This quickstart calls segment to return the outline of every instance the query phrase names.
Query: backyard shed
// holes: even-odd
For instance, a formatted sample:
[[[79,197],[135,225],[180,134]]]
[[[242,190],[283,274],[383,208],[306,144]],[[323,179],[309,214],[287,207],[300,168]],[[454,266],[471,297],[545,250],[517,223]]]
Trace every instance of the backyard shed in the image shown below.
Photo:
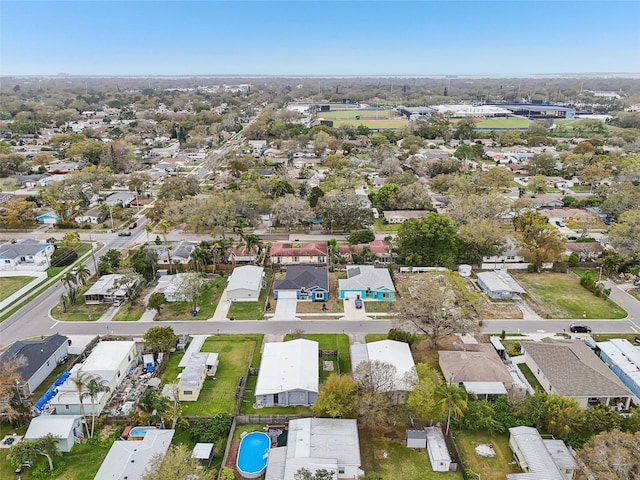
[[[406,444],[407,448],[421,449],[425,449],[427,445],[427,432],[423,429],[407,429],[406,432]]]
[[[214,443],[196,443],[193,450],[192,454],[192,458],[197,459],[200,464],[204,467],[209,467],[211,463],[212,459],[214,455]]]
[[[427,443],[427,450],[432,469],[433,471],[446,472],[450,471],[451,459],[442,430],[438,427],[426,427]]]

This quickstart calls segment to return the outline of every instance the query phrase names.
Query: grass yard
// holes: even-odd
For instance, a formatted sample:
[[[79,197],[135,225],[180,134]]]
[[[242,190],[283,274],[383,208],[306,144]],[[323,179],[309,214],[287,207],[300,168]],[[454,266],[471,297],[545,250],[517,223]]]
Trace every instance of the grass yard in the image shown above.
[[[364,305],[366,312],[376,313],[380,313],[395,312],[395,302],[391,301],[365,301],[365,305]]]
[[[511,117],[509,118],[500,118],[486,119],[476,124],[476,128],[485,129],[524,129],[528,128],[531,122],[528,119]]]
[[[372,119],[350,120],[334,120],[334,127],[337,128],[343,125],[351,125],[356,127],[363,125],[371,129],[375,130],[398,129],[408,126],[408,120],[399,118],[385,119],[381,115],[381,119]]]
[[[233,414],[235,410],[235,400],[236,388],[241,378],[249,368],[255,348],[259,348],[260,335],[218,335],[207,338],[201,350],[203,352],[219,353],[219,366],[214,380],[208,377],[205,381],[198,400],[194,402],[182,402],[183,416],[199,416],[214,415],[220,413],[226,413]],[[177,366],[185,353],[175,352],[170,358],[166,369],[162,376],[163,383],[177,383],[177,376],[181,369]]]
[[[160,321],[179,320],[206,320],[212,317],[219,302],[223,291],[227,283],[227,278],[220,277],[206,282],[205,287],[200,300],[200,310],[197,316],[193,318],[191,302],[180,302],[166,303],[163,307],[159,315],[156,316],[156,320]]]
[[[136,321],[140,319],[146,308],[145,306],[137,302],[133,304],[131,302],[127,302],[119,308],[117,313],[113,319],[113,321]]]
[[[67,312],[63,311],[59,302],[51,311],[52,316],[57,320],[64,321],[97,321],[108,309],[111,306],[107,304],[91,305],[84,304],[84,298],[80,295],[76,304],[67,308]]]
[[[460,432],[455,435],[456,444],[463,462],[469,468],[474,472],[480,475],[481,480],[504,480],[507,474],[520,472],[519,468],[513,459],[512,453],[508,444],[508,434],[502,433],[491,434],[483,432]],[[496,453],[496,457],[488,458],[478,456],[475,451],[475,447],[480,444],[487,444],[491,443]]]
[[[590,272],[593,275],[597,278],[599,274],[599,269],[595,268],[571,268],[570,271],[575,274],[579,277],[581,278]]]
[[[596,342],[601,342],[613,339],[625,339],[633,344],[638,345],[635,341],[636,338],[640,337],[640,335],[633,333],[627,333],[629,334],[621,333],[610,333],[608,334],[591,334],[591,336]]]
[[[396,232],[400,229],[400,224],[387,224],[384,218],[378,218],[374,220],[374,224],[373,228],[375,231],[388,232]]]
[[[2,277],[0,280],[0,301],[5,299],[17,291],[21,288],[27,285],[36,278],[34,277]]]
[[[349,337],[345,334],[303,334],[299,337],[318,342],[320,350],[337,350],[339,358],[339,373],[351,373],[351,368],[349,344]],[[328,376],[330,372],[322,372],[322,362],[320,365],[320,375],[321,381]],[[288,341],[292,339],[292,334],[286,334],[283,341]],[[320,358],[321,362],[324,358]],[[326,358],[326,360],[330,360],[330,358]]]
[[[518,367],[534,390],[538,393],[546,393],[542,386],[536,378],[531,370],[526,364],[523,363],[518,365]]]
[[[596,296],[580,285],[579,280],[569,274],[547,272],[536,274],[527,274],[518,272],[512,274],[527,292],[529,303],[534,310],[543,317],[547,318],[572,319],[618,319],[627,317],[626,312],[617,305],[603,298]]]
[[[404,427],[388,427],[384,430],[380,429],[361,429],[359,433],[362,468],[368,475],[378,476],[383,480],[450,480],[463,478],[460,473],[452,472],[433,472],[430,465],[429,458],[425,450],[419,451],[407,448],[403,444],[405,433]]]
[[[70,355],[69,360],[65,363],[61,365],[57,365],[56,367],[47,377],[41,384],[29,397],[30,401],[35,404],[39,398],[43,395],[54,382],[66,369],[71,367],[77,356],[75,355]]]

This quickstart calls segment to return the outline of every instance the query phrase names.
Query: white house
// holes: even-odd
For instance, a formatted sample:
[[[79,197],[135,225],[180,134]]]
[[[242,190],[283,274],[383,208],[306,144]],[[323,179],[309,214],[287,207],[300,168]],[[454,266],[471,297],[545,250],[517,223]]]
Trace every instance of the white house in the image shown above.
[[[81,443],[84,441],[83,424],[83,417],[80,415],[41,415],[32,419],[23,439],[37,439],[50,434],[58,438],[58,449],[62,452],[69,452],[76,443]]]
[[[105,203],[110,206],[120,205],[124,207],[129,207],[136,197],[135,193],[126,191],[128,192],[117,192],[110,195],[105,199]]]
[[[51,404],[55,409],[57,414],[64,415],[77,415],[82,414],[82,405],[86,414],[100,413],[113,393],[124,379],[137,360],[137,354],[134,341],[104,341],[97,344],[85,361],[81,364],[76,364],[71,370],[69,378],[59,387],[56,396],[51,400]],[[100,392],[94,401],[89,401],[85,398],[81,400],[74,380],[84,374],[95,377],[107,387],[108,391]]]
[[[448,472],[451,464],[451,459],[445,440],[442,430],[438,427],[426,427],[427,443],[427,450],[432,470],[439,472]]]
[[[340,480],[356,480],[365,473],[360,469],[361,461],[357,423],[355,419],[303,418],[289,421],[287,446],[270,449],[265,476],[265,480],[294,480],[297,472],[303,467],[314,472],[322,469],[333,472],[333,479]]]
[[[108,274],[101,277],[84,293],[85,303],[90,304],[113,303],[119,301],[125,301],[128,297],[126,285],[120,284],[124,278],[124,276],[120,274]],[[135,280],[131,278],[130,282],[134,282]]]
[[[55,249],[54,245],[52,244],[31,239],[25,239],[12,243],[6,243],[0,246],[0,270],[9,270],[13,271],[18,270],[43,271],[49,268],[51,257]]]
[[[170,303],[177,302],[184,302],[189,300],[185,294],[184,282],[188,281],[187,277],[194,274],[181,273],[173,275],[165,275],[158,278],[158,285],[154,288],[153,293],[160,293],[164,294],[165,300]],[[198,277],[197,280],[203,280]]]
[[[142,440],[120,440],[113,443],[93,480],[141,480],[149,468],[154,457],[165,455],[170,446],[175,430],[152,429],[147,431]]]
[[[75,222],[82,224],[86,223],[97,224],[103,222],[107,215],[105,215],[99,207],[92,207],[86,211],[82,214],[75,217]]]
[[[20,377],[20,384],[24,395],[27,396],[34,392],[38,387],[59,364],[65,361],[68,356],[68,350],[69,342],[68,338],[59,334],[55,334],[40,340],[19,340],[13,343],[0,357],[0,363],[3,364],[10,361],[18,360],[18,368],[17,372]]]
[[[255,392],[256,404],[263,406],[310,405],[316,402],[319,386],[319,351],[318,342],[304,339],[298,339],[287,342],[264,343],[262,357]]]
[[[401,224],[408,220],[413,218],[418,219],[422,218],[428,215],[431,211],[423,210],[398,210],[396,211],[384,211],[383,214],[385,221],[389,224]]]
[[[413,381],[415,378],[415,363],[408,344],[406,343],[393,340],[383,340],[364,344],[351,344],[350,351],[353,371],[355,372],[358,366],[363,362],[369,361],[373,362],[377,361],[392,364],[396,371],[394,380],[393,389],[388,392],[394,396],[397,403],[400,403],[403,399],[413,387]]]
[[[265,279],[264,268],[262,267],[249,265],[235,268],[229,278],[226,289],[227,295],[227,299],[233,302],[237,301],[250,302],[258,302],[261,288],[264,288]]]

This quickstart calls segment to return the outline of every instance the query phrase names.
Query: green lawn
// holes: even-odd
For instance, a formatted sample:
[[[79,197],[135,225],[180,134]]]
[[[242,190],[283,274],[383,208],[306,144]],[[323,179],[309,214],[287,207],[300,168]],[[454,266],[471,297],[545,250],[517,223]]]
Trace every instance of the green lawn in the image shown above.
[[[531,370],[526,364],[523,363],[518,365],[518,367],[534,390],[538,393],[546,393],[545,391]]]
[[[397,428],[393,429],[389,427],[387,431],[364,429],[359,430],[359,434],[362,468],[369,475],[377,475],[383,480],[450,480],[463,478],[460,473],[452,472],[433,472],[430,465],[429,458],[425,450],[419,451],[407,448],[403,444],[405,432],[405,428]]]
[[[569,270],[578,276],[578,277],[582,277],[586,275],[587,273],[591,273],[593,275],[597,278],[599,274],[599,269],[595,268],[572,268]]]
[[[460,432],[455,435],[456,444],[463,461],[467,467],[480,476],[481,480],[505,480],[507,473],[517,473],[521,471],[515,463],[510,449],[508,443],[508,434],[504,433],[491,434],[483,432]],[[475,447],[480,444],[487,444],[491,443],[496,453],[496,457],[488,458],[478,456],[475,451]]]
[[[337,350],[339,357],[339,369],[340,373],[351,373],[351,367],[349,345],[349,337],[345,334],[304,334],[300,337],[310,340],[317,341],[319,345],[319,350]],[[284,336],[284,341],[288,341],[292,339],[292,335],[288,334]],[[328,373],[321,372],[321,377],[327,377]],[[319,368],[322,370],[322,363]]]
[[[378,218],[374,220],[374,224],[373,228],[375,231],[390,232],[395,232],[399,230],[401,224],[387,224],[384,218]]]
[[[635,338],[640,337],[640,334],[630,333],[627,334],[623,333],[612,333],[610,334],[592,334],[591,336],[595,341],[599,342],[606,341],[612,339],[625,339],[634,344]]]
[[[136,321],[140,319],[145,310],[145,306],[137,304],[133,304],[130,302],[126,302],[119,308],[117,313],[113,319],[115,321]]]
[[[391,301],[365,301],[365,305],[364,305],[366,312],[381,313],[394,312],[395,306],[395,302]]]
[[[71,366],[77,355],[71,355],[66,363],[62,365],[58,365],[29,397],[29,398],[32,403],[36,403],[39,398],[44,394],[53,383],[67,368],[71,368]]]
[[[568,188],[570,189],[570,190],[576,193],[591,193],[593,189],[591,186],[585,185],[576,185]]]
[[[365,337],[366,344],[367,343],[384,340],[388,339],[388,338],[387,334],[367,334]]]
[[[106,311],[111,306],[107,304],[90,305],[84,304],[84,298],[80,295],[76,304],[68,307],[67,312],[63,312],[61,305],[57,304],[51,311],[52,316],[57,320],[66,321],[97,321]]]
[[[206,320],[212,317],[218,304],[223,291],[227,283],[227,278],[220,277],[206,282],[200,301],[200,310],[197,316],[193,318],[192,311],[192,307],[190,302],[178,302],[166,303],[161,310],[160,314],[156,316],[156,320],[160,321],[177,320]]]
[[[214,415],[220,413],[234,413],[236,388],[240,379],[248,369],[251,362],[254,347],[259,348],[260,335],[215,335],[206,340],[201,350],[203,352],[219,353],[219,365],[214,380],[208,377],[205,381],[198,400],[194,402],[182,402],[183,416],[195,416]],[[177,374],[182,370],[177,366],[185,353],[176,351],[170,358],[166,369],[162,376],[163,383],[177,383]]]
[[[585,319],[614,319],[625,318],[628,314],[617,305],[603,298],[596,296],[580,285],[579,280],[569,274],[545,272],[537,274],[516,273],[512,274],[528,293],[529,303],[534,310],[543,317],[548,318]]]
[[[480,122],[476,124],[476,128],[491,129],[505,129],[524,128],[528,128],[531,122],[529,120],[522,118],[516,118],[513,117],[509,118],[501,118],[487,119]]]
[[[17,291],[21,288],[25,286],[35,279],[35,277],[2,277],[0,280],[0,301],[5,299]]]
[[[246,386],[244,395],[240,409],[240,413],[245,414],[276,415],[301,415],[299,414],[313,416],[310,407],[300,406],[279,406],[254,408],[253,406],[255,402],[255,390],[257,382],[257,376],[249,376]]]

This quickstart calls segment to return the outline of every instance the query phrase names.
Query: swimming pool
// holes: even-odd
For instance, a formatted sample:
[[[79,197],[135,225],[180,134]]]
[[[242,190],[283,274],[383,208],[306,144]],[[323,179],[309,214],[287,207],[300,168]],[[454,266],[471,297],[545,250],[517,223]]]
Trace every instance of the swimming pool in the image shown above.
[[[246,479],[254,479],[261,476],[266,468],[269,448],[271,442],[269,436],[262,432],[250,432],[241,439],[237,457],[236,465],[239,473]]]
[[[152,430],[157,428],[154,426],[137,426],[133,428],[128,432],[128,438],[131,439],[143,439],[147,431]]]

